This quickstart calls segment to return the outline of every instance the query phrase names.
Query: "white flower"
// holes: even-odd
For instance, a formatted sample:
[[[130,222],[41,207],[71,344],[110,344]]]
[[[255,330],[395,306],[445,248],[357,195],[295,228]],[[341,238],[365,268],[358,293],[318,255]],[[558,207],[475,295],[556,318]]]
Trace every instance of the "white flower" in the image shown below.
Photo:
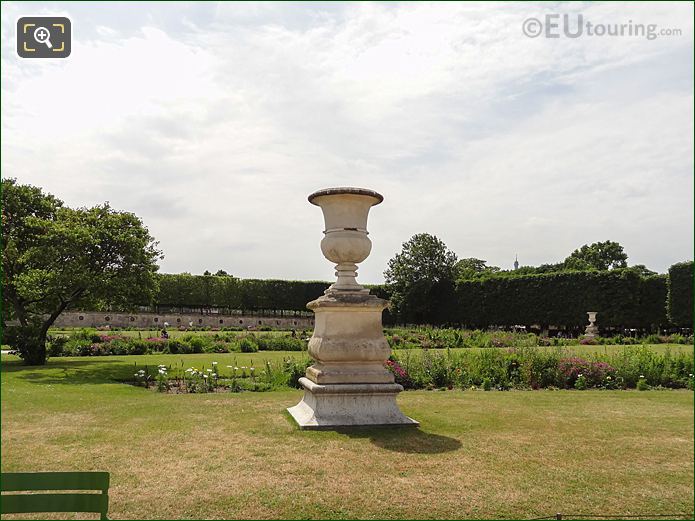
[[[254,367],[250,367],[250,371],[254,371],[256,369]]]
[[[139,373],[135,373],[134,376],[136,377],[140,376]]]
[[[205,371],[209,372],[212,372],[212,369],[208,369]]]
[[[212,364],[212,365],[216,365],[219,363],[217,361],[213,361]]]
[[[185,371],[188,372],[194,372],[194,370],[195,369],[189,368]]]
[[[233,366],[229,365],[225,366],[228,368],[233,368]]]
[[[208,377],[209,376],[204,374],[203,377],[203,378],[207,379]]]
[[[644,378],[644,375],[640,375],[640,378]]]
[[[234,369],[236,372],[239,368],[238,367],[234,367]]]

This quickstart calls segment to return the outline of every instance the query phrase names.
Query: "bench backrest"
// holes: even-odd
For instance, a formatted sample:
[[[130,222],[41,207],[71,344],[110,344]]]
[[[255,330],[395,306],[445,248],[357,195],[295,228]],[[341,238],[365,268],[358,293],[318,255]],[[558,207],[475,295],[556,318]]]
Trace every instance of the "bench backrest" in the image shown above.
[[[102,492],[97,494],[71,493],[11,494],[1,494],[0,505],[2,514],[17,513],[35,513],[58,512],[100,513],[102,521],[107,519],[108,503],[108,492],[110,477],[108,472],[38,472],[34,473],[0,473],[0,488],[1,492],[52,491],[64,490],[76,491],[89,490]]]

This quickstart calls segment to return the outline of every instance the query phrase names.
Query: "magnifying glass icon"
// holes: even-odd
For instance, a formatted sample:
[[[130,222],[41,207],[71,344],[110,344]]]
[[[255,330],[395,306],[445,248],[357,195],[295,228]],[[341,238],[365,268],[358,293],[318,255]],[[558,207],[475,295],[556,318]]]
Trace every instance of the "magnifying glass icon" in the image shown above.
[[[52,49],[52,45],[50,41],[50,34],[49,30],[42,26],[36,28],[34,32],[34,37],[36,41],[40,43],[44,43],[49,49]]]

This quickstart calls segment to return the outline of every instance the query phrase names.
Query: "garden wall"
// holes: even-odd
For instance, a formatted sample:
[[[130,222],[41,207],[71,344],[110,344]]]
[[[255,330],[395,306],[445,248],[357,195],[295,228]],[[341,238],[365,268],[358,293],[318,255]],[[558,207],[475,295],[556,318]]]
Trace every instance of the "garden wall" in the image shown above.
[[[108,325],[112,327],[128,327],[148,329],[159,329],[167,322],[170,328],[187,327],[208,327],[212,328],[235,327],[245,328],[252,326],[257,328],[265,326],[284,329],[306,329],[313,328],[313,317],[290,316],[286,317],[273,317],[244,314],[230,315],[214,314],[202,315],[198,314],[154,313],[123,313],[80,311],[71,311],[60,314],[53,327],[102,327]]]

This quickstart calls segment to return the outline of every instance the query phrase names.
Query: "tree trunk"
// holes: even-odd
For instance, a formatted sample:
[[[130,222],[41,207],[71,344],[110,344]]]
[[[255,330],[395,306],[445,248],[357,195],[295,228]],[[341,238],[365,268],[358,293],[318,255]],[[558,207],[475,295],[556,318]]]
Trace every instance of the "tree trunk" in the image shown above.
[[[63,301],[59,306],[41,325],[29,324],[20,328],[20,333],[17,339],[17,348],[23,360],[25,365],[45,365],[47,360],[47,353],[46,346],[48,330],[53,324],[57,318],[64,310],[69,305],[69,301]]]
[[[24,344],[19,349],[23,355],[22,357],[25,365],[45,365],[47,360],[46,353],[46,345],[47,335],[45,333],[37,335],[28,335],[23,337],[21,341]]]

